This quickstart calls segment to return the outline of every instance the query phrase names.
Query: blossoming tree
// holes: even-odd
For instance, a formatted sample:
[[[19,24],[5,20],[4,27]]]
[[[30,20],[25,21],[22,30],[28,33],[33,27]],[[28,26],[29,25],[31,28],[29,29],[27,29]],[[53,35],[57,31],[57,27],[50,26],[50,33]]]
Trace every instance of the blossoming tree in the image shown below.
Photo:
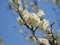
[[[19,23],[19,25],[23,25],[23,26],[26,26],[31,32],[33,34],[31,36],[30,35],[29,36],[27,35],[26,40],[29,40],[30,41],[30,40],[39,44],[39,45],[60,45],[60,39],[59,38],[60,38],[60,36],[59,36],[60,35],[54,32],[53,31],[52,27],[53,27],[54,23],[50,24],[49,23],[47,19],[42,18],[42,16],[44,16],[45,15],[44,11],[40,9],[38,9],[37,5],[36,5],[36,2],[35,2],[35,5],[33,5],[33,3],[31,3],[30,5],[33,5],[32,8],[35,11],[35,13],[32,13],[28,11],[28,9],[27,9],[28,6],[27,5],[25,5],[25,8],[23,8],[21,0],[9,0],[9,8],[13,9],[14,11],[16,11],[16,13],[18,13],[19,14],[19,17],[17,18],[17,21]],[[42,33],[45,33],[43,34],[44,36],[42,38],[40,38],[36,36],[36,32],[38,28],[38,30],[40,30]],[[24,3],[26,3],[27,0],[23,0]],[[21,29],[20,32],[23,32]],[[38,2],[39,0],[37,0]],[[30,0],[31,1],[31,0]],[[35,0],[36,1],[36,0]]]

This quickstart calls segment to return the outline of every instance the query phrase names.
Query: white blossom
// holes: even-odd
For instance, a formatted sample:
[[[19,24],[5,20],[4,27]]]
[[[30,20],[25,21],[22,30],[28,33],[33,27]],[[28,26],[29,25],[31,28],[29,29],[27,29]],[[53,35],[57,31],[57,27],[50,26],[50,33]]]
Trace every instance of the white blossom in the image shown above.
[[[47,30],[50,34],[51,32],[51,28],[47,28]]]
[[[14,9],[16,11],[15,5],[12,0],[9,0],[9,4],[10,8]]]
[[[32,8],[32,10],[36,11],[37,12],[39,10],[37,6],[35,4]]]
[[[28,14],[25,20],[27,24],[32,25],[35,23],[35,19],[36,15],[35,14],[29,15],[29,17],[28,18]]]
[[[44,31],[49,25],[49,24],[48,20],[44,19],[43,20],[43,26],[42,24]]]
[[[48,40],[44,38],[38,38],[40,43],[44,44],[45,45],[50,45]]]
[[[33,13],[31,14],[32,22],[35,26],[39,26],[38,25],[40,22],[40,18],[35,14]]]
[[[16,11],[17,11],[17,9],[21,10],[22,8],[22,7],[21,4],[22,6],[21,1],[17,0],[12,1],[14,0],[9,0],[9,3],[10,7]],[[19,8],[18,6],[19,4]]]
[[[20,25],[24,25],[24,24],[23,20],[19,17],[18,16],[17,20]]]
[[[52,34],[49,34],[48,37],[52,37]]]
[[[27,9],[25,9],[24,11],[23,9],[22,16],[25,20],[30,17],[28,16],[30,15]]]
[[[49,25],[49,24],[48,20],[44,19],[41,21],[40,22],[40,23],[38,27],[42,30],[40,31],[46,31],[46,30]]]
[[[37,14],[40,18],[41,17],[46,14],[44,12],[43,10],[38,10]]]

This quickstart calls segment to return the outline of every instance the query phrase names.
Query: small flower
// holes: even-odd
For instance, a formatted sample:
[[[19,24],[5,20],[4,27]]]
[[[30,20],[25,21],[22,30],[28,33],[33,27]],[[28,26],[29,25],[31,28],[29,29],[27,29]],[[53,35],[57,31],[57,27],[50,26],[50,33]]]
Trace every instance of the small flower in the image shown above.
[[[43,20],[43,25],[42,26],[44,30],[49,26],[49,24],[48,20],[44,19]]]
[[[15,10],[17,12],[19,11],[17,10],[18,8],[22,9],[21,2],[18,0],[9,0],[9,4],[11,8]],[[18,7],[18,5],[19,5],[19,6]]]
[[[48,37],[52,37],[52,34],[49,34]]]
[[[51,28],[47,28],[48,33],[51,33]]]
[[[21,20],[19,16],[17,19],[17,20],[20,25],[24,25],[24,23],[22,19]]]
[[[40,22],[38,26],[41,31],[46,31],[46,30],[49,25],[49,24],[48,20],[44,19],[41,21]]]
[[[39,10],[37,6],[35,4],[32,8],[32,10],[34,10],[36,12]]]
[[[48,40],[44,38],[38,38],[40,43],[44,44],[45,45],[50,45]]]
[[[23,20],[27,20],[28,19],[30,14],[26,8],[25,11],[24,9],[22,13],[21,13],[23,18],[25,19]]]
[[[38,10],[37,14],[40,18],[41,17],[46,14],[44,12],[43,10]]]

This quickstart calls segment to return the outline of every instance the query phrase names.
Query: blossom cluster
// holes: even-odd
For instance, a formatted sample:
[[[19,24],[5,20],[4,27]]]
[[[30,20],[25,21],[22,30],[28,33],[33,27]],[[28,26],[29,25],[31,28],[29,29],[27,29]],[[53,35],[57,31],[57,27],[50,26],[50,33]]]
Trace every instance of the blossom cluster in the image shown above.
[[[39,9],[37,13],[31,13],[27,9],[24,9],[22,8],[22,3],[19,0],[15,0],[13,1],[13,0],[11,0],[9,1],[10,5],[12,8],[13,9],[22,16],[22,18],[20,17],[17,18],[17,20],[20,25],[24,25],[27,24],[30,28],[31,26],[38,27],[41,31],[46,31],[47,28],[48,28],[49,24],[48,20],[45,19],[42,19],[42,16],[44,16],[45,15],[44,11],[40,9],[40,10]],[[39,42],[44,44],[44,45],[50,45],[48,40],[44,38],[38,38]],[[32,37],[33,40],[36,41],[35,37]],[[30,39],[30,37],[27,38]],[[22,19],[22,18],[24,18]]]
[[[15,2],[14,2],[11,0],[10,3],[11,4],[13,9],[16,11],[17,11],[18,6],[17,6],[18,3],[19,7],[19,11],[21,12],[18,12],[22,14],[21,15],[25,21],[29,26],[33,26],[38,27],[42,30],[44,30],[48,27],[49,23],[48,25],[48,20],[45,19],[41,20],[41,17],[46,14],[44,12],[43,10],[38,10],[37,14],[33,13],[31,13],[26,9],[23,10],[22,6],[20,1],[18,0],[18,2],[15,0]],[[18,23],[24,25],[24,21],[18,17],[17,19]],[[17,4],[16,4],[16,3],[17,3]]]
[[[45,38],[38,38],[38,42],[34,36],[28,36],[27,35],[26,40],[34,41],[38,43],[39,44],[46,45],[50,45],[49,41]]]
[[[39,38],[39,42],[44,45],[50,45],[49,41],[47,39],[43,38]]]
[[[48,27],[49,23],[48,25],[48,20],[44,19],[41,20],[41,17],[46,14],[44,12],[43,10],[40,10],[36,13],[38,14],[28,12],[28,10],[26,9],[23,10],[20,10],[21,14],[21,15],[25,21],[29,26],[32,26],[39,27],[39,29],[44,30]],[[23,22],[21,18],[20,20],[18,16],[17,20],[19,23],[19,24],[23,24],[24,26],[24,20]],[[19,22],[19,21],[20,21],[21,22]]]
[[[39,29],[44,30],[48,27],[49,23],[48,24],[48,20],[44,19],[41,20],[41,18],[44,14],[45,13],[41,10],[38,11],[37,14],[33,13],[29,13],[27,9],[26,9],[21,12],[23,13],[21,13],[23,18],[28,25],[31,26],[39,27]],[[24,26],[24,21],[18,17],[17,20],[19,23],[19,24],[23,24]]]

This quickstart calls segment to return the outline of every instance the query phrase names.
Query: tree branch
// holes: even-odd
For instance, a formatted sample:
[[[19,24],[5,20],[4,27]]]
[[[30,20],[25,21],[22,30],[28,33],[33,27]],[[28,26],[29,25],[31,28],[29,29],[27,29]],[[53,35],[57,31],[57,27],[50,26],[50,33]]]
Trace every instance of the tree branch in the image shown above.
[[[54,40],[50,41],[49,41],[51,45],[57,45],[57,43],[55,43],[55,40],[54,35],[52,29],[52,28],[55,23],[53,22],[51,25],[51,29],[52,39]]]

